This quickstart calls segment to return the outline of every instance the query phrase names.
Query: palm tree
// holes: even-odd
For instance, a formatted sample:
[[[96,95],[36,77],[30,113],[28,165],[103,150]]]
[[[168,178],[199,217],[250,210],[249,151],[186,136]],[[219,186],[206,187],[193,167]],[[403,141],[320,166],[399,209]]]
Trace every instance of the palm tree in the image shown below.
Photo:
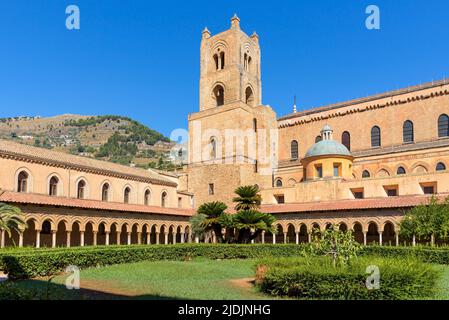
[[[222,233],[223,225],[224,223],[228,224],[228,220],[229,220],[225,211],[228,207],[222,202],[215,201],[217,202],[210,202],[202,204],[198,209],[197,212],[198,215],[204,215],[205,217],[201,224],[205,231],[205,232],[209,231],[213,231],[215,233],[216,237],[219,242],[223,242],[224,240]]]
[[[259,208],[261,204],[262,199],[259,193],[259,187],[256,185],[251,185],[247,186],[243,186],[239,187],[234,192],[238,195],[233,200],[233,202],[236,202],[235,211],[247,210],[255,210]]]
[[[0,203],[0,229],[6,232],[10,237],[13,230],[19,232],[25,229],[27,225],[25,219],[24,215],[20,208],[10,205],[4,203]]]
[[[262,213],[258,211],[254,210],[241,210],[233,217],[234,227],[239,231],[238,240],[239,243],[250,243],[254,239],[258,237],[263,231],[268,232],[275,234],[276,230],[273,224],[276,219],[270,214]]]

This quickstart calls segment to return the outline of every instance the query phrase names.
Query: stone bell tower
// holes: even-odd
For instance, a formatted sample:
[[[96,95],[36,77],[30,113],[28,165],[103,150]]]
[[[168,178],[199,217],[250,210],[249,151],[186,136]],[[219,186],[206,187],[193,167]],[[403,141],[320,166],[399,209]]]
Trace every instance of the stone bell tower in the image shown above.
[[[230,29],[212,36],[207,27],[202,33],[200,53],[200,92],[199,111],[189,115],[189,145],[187,173],[187,189],[194,194],[195,206],[212,201],[222,201],[231,206],[235,188],[242,185],[271,185],[273,164],[267,160],[272,154],[272,144],[270,140],[270,130],[277,127],[276,115],[269,106],[262,106],[261,74],[259,38],[256,32],[250,37],[240,29],[240,18],[233,16]]]
[[[206,110],[239,101],[253,107],[259,106],[262,101],[259,36],[255,33],[249,37],[240,29],[240,19],[235,15],[231,20],[231,29],[213,36],[211,34],[207,28],[203,31],[202,36],[200,56],[201,56],[200,71],[200,111]]]

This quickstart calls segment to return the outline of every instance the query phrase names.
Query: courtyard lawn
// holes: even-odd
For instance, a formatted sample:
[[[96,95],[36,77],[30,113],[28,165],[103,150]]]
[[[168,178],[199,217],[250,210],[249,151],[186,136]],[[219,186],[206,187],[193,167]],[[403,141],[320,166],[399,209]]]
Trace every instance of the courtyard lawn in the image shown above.
[[[64,287],[67,276],[60,275],[54,278],[48,288],[48,298],[53,299],[210,299],[215,300],[270,299],[258,291],[250,282],[254,276],[254,260],[217,260],[195,259],[187,262],[168,261],[144,262],[88,269],[81,271],[81,290],[68,290]],[[47,285],[46,279],[35,279],[17,282],[18,286],[37,290],[46,297]]]
[[[55,276],[48,286],[46,279],[37,279],[20,281],[15,284],[20,287],[38,291],[38,295],[45,297],[47,293],[49,299],[191,299],[200,300],[204,299],[219,300],[273,299],[274,298],[260,293],[253,285],[251,281],[254,276],[254,270],[255,260],[217,260],[196,259],[187,262],[169,261],[143,262],[110,266],[99,268],[92,268],[81,271],[81,290],[69,290],[65,288],[66,275]],[[435,265],[435,268],[443,268],[443,274],[438,283],[436,296],[428,299],[438,299],[449,300],[449,266]]]

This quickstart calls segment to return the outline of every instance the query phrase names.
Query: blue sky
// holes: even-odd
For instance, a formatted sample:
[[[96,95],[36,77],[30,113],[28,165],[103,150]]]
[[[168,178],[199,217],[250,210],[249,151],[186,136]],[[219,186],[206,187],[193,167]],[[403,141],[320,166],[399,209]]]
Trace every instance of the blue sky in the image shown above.
[[[187,114],[198,110],[199,50],[202,29],[206,26],[214,34],[229,28],[231,16],[236,12],[240,16],[242,29],[248,33],[259,32],[262,51],[263,102],[272,106],[280,116],[291,112],[294,94],[298,95],[298,108],[301,110],[439,79],[449,77],[449,0],[378,0],[256,1],[216,0],[212,1],[76,0],[0,0],[0,117],[24,115],[37,115],[48,116],[66,113],[94,115],[115,114],[129,116],[167,135],[174,129],[187,127]],[[71,32],[65,28],[65,7],[70,4],[78,5],[81,12],[81,30]],[[381,30],[366,30],[365,25],[365,8],[372,3],[380,7],[381,13]]]

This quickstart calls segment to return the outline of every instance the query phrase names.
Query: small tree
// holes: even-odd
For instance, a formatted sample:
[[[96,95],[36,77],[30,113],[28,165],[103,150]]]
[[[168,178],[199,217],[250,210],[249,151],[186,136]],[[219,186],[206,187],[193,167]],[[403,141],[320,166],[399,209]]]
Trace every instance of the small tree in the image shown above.
[[[357,257],[357,254],[360,249],[360,245],[355,240],[351,230],[343,231],[339,230],[339,225],[333,225],[328,229],[327,229],[322,232],[318,232],[314,231],[313,236],[312,249],[314,253],[329,255],[332,257],[333,266],[349,264],[351,258]]]
[[[263,231],[268,232],[275,234],[276,230],[273,226],[275,219],[272,215],[264,213],[254,210],[245,210],[237,212],[233,219],[234,227],[239,231],[238,236],[238,243],[249,243],[253,240],[257,238]]]
[[[198,215],[202,215],[205,217],[200,225],[204,228],[204,232],[211,231],[214,233],[216,237],[219,242],[224,242],[224,238],[222,234],[223,226],[222,224],[229,224],[229,219],[227,219],[227,215],[225,211],[228,207],[222,202],[210,202],[202,204],[198,209],[197,212]]]
[[[233,202],[236,202],[235,211],[247,210],[256,210],[260,208],[261,203],[262,199],[259,193],[259,187],[255,185],[248,186],[243,186],[239,187],[234,191],[238,196],[233,198]]]

